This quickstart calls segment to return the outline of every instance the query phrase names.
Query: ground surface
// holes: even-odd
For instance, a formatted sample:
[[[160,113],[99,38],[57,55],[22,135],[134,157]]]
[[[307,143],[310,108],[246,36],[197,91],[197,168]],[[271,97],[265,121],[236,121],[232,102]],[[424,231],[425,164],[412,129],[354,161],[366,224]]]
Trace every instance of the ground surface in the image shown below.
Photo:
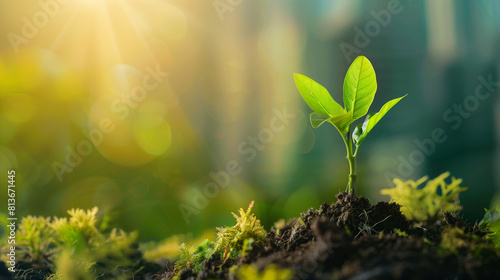
[[[286,268],[293,268],[296,279],[350,279],[354,280],[379,279],[500,279],[500,258],[484,238],[485,233],[472,226],[455,216],[447,213],[445,222],[424,228],[415,226],[402,215],[398,204],[382,202],[372,205],[366,198],[340,193],[336,203],[329,205],[324,203],[315,211],[309,210],[299,218],[305,223],[292,222],[277,232],[271,231],[267,236],[268,246],[254,246],[250,254],[240,261],[245,264],[253,264],[262,269],[273,263]],[[217,269],[222,263],[217,259],[206,262],[204,270],[195,275],[185,270],[180,279],[209,279],[215,277],[229,279],[227,272],[232,263],[223,265],[222,273]],[[443,248],[442,235],[447,232],[444,238],[449,238],[450,248]]]
[[[187,268],[180,273],[180,280],[211,279],[236,279],[228,272],[233,265],[251,264],[263,270],[270,264],[292,269],[296,279],[350,279],[354,280],[379,279],[500,279],[500,257],[482,231],[450,213],[445,213],[443,221],[420,227],[407,220],[401,212],[399,204],[382,202],[372,205],[366,198],[340,193],[337,202],[330,204],[323,203],[315,210],[309,210],[301,215],[299,219],[293,220],[279,230],[274,229],[267,233],[267,245],[255,245],[244,258],[230,259],[223,263],[219,255],[215,254],[203,264],[202,270],[196,273]],[[138,261],[136,265],[145,267],[139,272],[132,276],[129,269],[124,268],[123,276],[130,279],[172,279],[174,275],[172,261],[167,266]],[[44,279],[48,272],[28,264],[22,264],[26,270],[18,272],[17,277],[11,278],[2,262],[0,269],[0,279]],[[99,279],[112,279],[103,274]]]

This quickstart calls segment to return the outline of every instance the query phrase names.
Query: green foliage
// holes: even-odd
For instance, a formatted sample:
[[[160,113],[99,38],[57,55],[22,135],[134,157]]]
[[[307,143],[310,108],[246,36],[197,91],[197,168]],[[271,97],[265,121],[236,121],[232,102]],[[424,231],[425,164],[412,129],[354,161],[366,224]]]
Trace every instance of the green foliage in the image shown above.
[[[361,144],[367,135],[380,120],[384,117],[387,112],[403,98],[407,95],[392,100],[383,105],[383,106],[378,113],[372,114],[368,114],[363,124],[357,125],[353,133],[353,137],[354,143],[358,146]]]
[[[127,233],[121,229],[113,228],[108,237],[103,239],[105,241],[97,245],[97,247],[91,248],[90,254],[93,254],[95,260],[105,264],[110,269],[119,265],[124,266],[132,265],[140,256],[140,252],[138,249],[138,236],[137,232],[133,232]]]
[[[261,272],[256,266],[252,265],[243,265],[238,269],[234,269],[233,272],[239,279],[244,280],[253,280],[257,279],[262,280],[286,280],[293,279],[294,275],[292,269],[283,269],[274,264],[270,264],[272,265],[267,266],[265,270]]]
[[[69,218],[61,218],[55,217],[53,222],[48,225],[54,229],[57,235],[57,239],[60,243],[61,246],[75,250],[76,252],[80,252],[89,246],[95,245],[95,243],[103,243],[102,237],[97,229],[97,220],[96,216],[99,208],[95,207],[90,210],[74,209],[68,210]]]
[[[347,156],[350,166],[350,171],[348,189],[355,192],[357,171],[355,161],[359,146],[368,134],[393,106],[397,104],[405,96],[391,100],[384,105],[378,113],[368,115],[364,123],[357,126],[352,135],[350,126],[356,120],[366,115],[373,101],[377,88],[377,84],[375,72],[373,66],[367,58],[363,56],[359,56],[354,61],[349,68],[344,79],[343,92],[344,109],[333,99],[325,88],[313,80],[301,74],[294,74],[296,86],[304,100],[313,111],[310,116],[310,121],[313,128],[317,128],[326,122],[331,123],[338,131],[341,135],[345,143],[347,151]],[[353,141],[356,146],[355,152],[353,149]]]
[[[497,205],[497,206],[489,210],[487,210],[483,218],[480,222],[479,225],[480,229],[488,229],[488,237],[494,241],[496,248],[500,250],[500,205]]]
[[[185,243],[183,243],[178,247],[179,255],[178,253],[179,259],[175,264],[175,270],[178,271],[182,271],[183,269],[191,267],[192,263],[191,259],[192,257],[192,253],[191,251]]]
[[[402,205],[401,211],[408,219],[420,222],[432,223],[442,218],[443,212],[450,211],[457,211],[461,209],[459,205],[459,196],[460,192],[465,191],[468,187],[461,187],[462,180],[452,177],[451,183],[448,184],[445,180],[451,173],[446,172],[432,180],[428,181],[428,177],[426,176],[416,181],[411,180],[405,181],[395,178],[393,181],[396,187],[389,189],[382,189],[380,194],[389,195],[392,201]],[[422,187],[420,186],[427,181],[426,186]]]
[[[80,255],[75,256],[66,251],[62,251],[55,261],[56,265],[56,273],[55,273],[48,277],[48,279],[53,280],[77,279],[86,280],[91,280],[95,279],[91,272],[92,268],[95,264],[95,262],[90,261]]]
[[[346,111],[335,101],[333,99],[327,90],[323,86],[306,76],[299,74],[294,74],[296,85],[300,93],[305,101],[314,112],[325,115],[334,116],[342,114]]]
[[[27,216],[22,219],[17,232],[17,245],[26,249],[23,258],[29,262],[41,263],[51,255],[51,251],[53,251],[54,231],[46,225],[50,223],[50,218]]]
[[[228,258],[235,259],[240,253],[243,257],[247,250],[251,248],[251,244],[255,242],[262,244],[266,243],[265,231],[260,222],[251,211],[254,203],[252,200],[247,211],[239,208],[239,216],[232,213],[236,220],[236,225],[232,227],[217,228],[215,242],[206,239],[190,248],[190,247],[183,242],[178,248],[178,260],[175,265],[174,269],[177,278],[182,270],[187,269],[191,269],[195,273],[200,271],[205,261],[209,259],[214,254],[220,254],[224,263]]]
[[[470,255],[480,259],[485,258],[489,258],[494,255],[498,255],[500,253],[495,249],[495,245],[489,242],[476,234],[470,233],[465,232],[464,229],[459,228],[455,227],[442,227],[441,230],[441,236],[438,253],[445,255],[450,253],[453,254],[462,254],[465,252]]]
[[[205,260],[209,259],[213,252],[214,243],[207,239],[194,246],[193,249],[189,249],[187,245],[184,243],[179,246],[179,259],[175,265],[175,271],[179,272],[187,268],[192,268],[193,272],[196,273],[200,271]]]
[[[221,253],[223,260],[228,258],[233,250],[238,251],[243,247],[245,240],[252,238],[256,243],[265,244],[267,240],[265,236],[266,232],[260,222],[251,211],[254,203],[252,200],[246,213],[241,207],[239,210],[239,216],[233,213],[231,214],[235,217],[237,224],[232,227],[217,228],[214,253]]]
[[[489,210],[485,209],[486,211],[483,218],[479,223],[480,230],[481,229],[487,228],[494,224],[499,222],[500,220],[500,205],[498,205]]]
[[[143,257],[147,260],[153,262],[161,262],[165,260],[172,260],[178,258],[179,252],[179,248],[180,244],[187,242],[192,239],[190,235],[189,239],[187,235],[180,234],[171,236],[159,242],[150,241],[148,242],[144,242],[140,244],[140,249],[143,253]]]
[[[367,114],[375,95],[377,88],[377,84],[375,72],[371,63],[365,56],[359,56],[354,61],[349,68],[344,79],[343,92],[343,98],[346,111],[353,111],[353,121]]]
[[[108,234],[104,234],[97,229],[97,218],[98,208],[96,207],[90,210],[74,209],[68,210],[69,218],[50,218],[27,216],[22,219],[17,230],[17,237],[16,244],[23,261],[50,266],[55,273],[49,279],[95,279],[96,276],[105,274],[117,276],[121,273],[116,271],[116,267],[132,265],[141,256],[138,247],[136,233],[127,233],[118,229],[114,229]],[[7,250],[8,245],[2,249]]]
[[[252,243],[254,242],[253,238],[248,238],[250,239],[245,239],[245,240],[242,247],[240,251],[240,255],[243,257],[245,257],[247,255],[247,251],[251,250],[252,248]]]
[[[93,267],[93,272],[98,275],[108,271],[112,271],[117,265],[127,266],[132,264],[137,256],[140,252],[137,248],[137,233],[133,232],[128,234],[119,229],[112,229],[108,235],[101,233],[98,229],[97,219],[98,207],[86,211],[81,209],[72,209],[68,211],[70,218],[55,218],[50,226],[57,232],[57,237],[64,251],[73,252],[84,258],[85,261],[99,263],[99,266]]]

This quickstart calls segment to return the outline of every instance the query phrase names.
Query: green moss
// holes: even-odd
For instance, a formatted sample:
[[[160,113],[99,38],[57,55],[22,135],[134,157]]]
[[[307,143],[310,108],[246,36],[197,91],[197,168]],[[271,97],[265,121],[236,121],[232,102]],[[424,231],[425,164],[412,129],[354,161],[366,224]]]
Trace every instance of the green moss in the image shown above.
[[[97,220],[96,216],[99,208],[95,207],[92,209],[87,211],[80,209],[72,209],[68,211],[70,218],[61,218],[55,217],[53,221],[49,225],[56,233],[56,238],[61,246],[65,248],[70,248],[79,254],[89,246],[94,247],[104,242],[104,238],[97,229]]]
[[[466,235],[464,231],[458,228],[453,227],[451,228],[445,228],[441,234],[442,237],[440,245],[441,248],[453,253],[457,253],[459,249],[469,247],[470,236]]]
[[[217,228],[214,252],[222,254],[222,259],[224,260],[230,257],[232,251],[240,251],[246,239],[253,239],[255,243],[265,244],[267,240],[265,236],[266,232],[260,222],[251,211],[254,203],[252,200],[246,213],[241,207],[239,210],[239,216],[233,213],[231,214],[235,217],[237,224],[232,227]]]
[[[495,244],[494,244],[483,238],[475,234],[465,232],[464,230],[459,228],[453,227],[443,227],[441,234],[441,238],[440,249],[438,252],[443,255],[452,254],[463,254],[466,252],[468,256],[479,259],[488,258],[492,256],[499,256],[500,254],[495,248]]]
[[[17,232],[17,245],[22,248],[26,248],[21,252],[26,252],[21,256],[25,261],[39,263],[44,262],[51,254],[54,249],[54,240],[55,232],[47,225],[50,224],[50,218],[27,216],[22,219]]]
[[[434,179],[429,181],[427,176],[415,181],[411,180],[405,181],[396,178],[394,181],[395,187],[390,189],[382,189],[380,194],[389,195],[392,201],[404,206],[401,209],[403,214],[409,219],[419,222],[432,223],[443,218],[443,212],[450,211],[457,211],[463,209],[459,205],[459,196],[460,192],[465,191],[468,187],[461,187],[462,180],[452,177],[451,183],[448,184],[445,180],[450,174],[446,172]],[[427,181],[426,186],[420,186]]]
[[[140,248],[143,253],[144,258],[150,261],[155,262],[165,260],[172,260],[178,258],[179,252],[179,246],[183,243],[188,241],[185,235],[173,235],[159,242],[154,242],[152,241],[140,244]]]
[[[97,207],[90,210],[72,209],[68,211],[69,217],[60,218],[56,217],[50,218],[27,216],[22,219],[17,230],[17,237],[16,244],[22,259],[27,262],[48,265],[55,273],[48,279],[94,279],[98,276],[106,274],[115,279],[121,274],[116,268],[120,266],[130,266],[140,258],[141,254],[138,248],[137,233],[127,233],[118,229],[113,229],[107,234],[98,231]],[[6,250],[7,245],[1,249]]]
[[[179,259],[175,265],[175,271],[179,272],[187,268],[191,268],[195,274],[202,268],[203,261],[208,260],[213,253],[213,242],[207,239],[196,245],[191,249],[184,243],[179,246]]]
[[[62,251],[55,261],[56,267],[56,273],[55,273],[48,277],[48,279],[53,280],[76,279],[87,280],[91,280],[95,278],[91,272],[92,268],[96,263],[88,260],[80,255],[75,256],[69,253],[70,252]]]
[[[189,246],[184,243],[179,246],[178,260],[175,265],[175,271],[178,276],[183,269],[192,269],[194,273],[199,272],[203,266],[203,262],[209,259],[214,254],[220,254],[224,263],[228,258],[235,259],[239,254],[244,255],[254,241],[263,244],[266,242],[265,231],[260,222],[251,211],[254,202],[252,201],[247,211],[239,208],[239,216],[232,213],[236,220],[236,226],[217,228],[215,242],[206,239],[190,248]]]

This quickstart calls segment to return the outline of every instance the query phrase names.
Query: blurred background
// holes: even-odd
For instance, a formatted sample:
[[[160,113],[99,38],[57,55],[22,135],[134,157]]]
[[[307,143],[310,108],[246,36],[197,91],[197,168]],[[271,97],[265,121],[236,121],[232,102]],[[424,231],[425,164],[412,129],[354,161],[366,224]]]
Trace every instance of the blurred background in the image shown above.
[[[326,125],[314,131],[309,124],[310,110],[295,89],[292,73],[302,73],[324,85],[336,101],[342,104],[342,84],[347,69],[357,55],[366,55],[377,72],[378,90],[370,112],[376,112],[388,100],[408,94],[367,137],[358,156],[359,193],[375,201],[389,198],[379,195],[380,188],[389,188],[393,177],[415,180],[427,174],[432,178],[448,170],[470,188],[461,196],[462,214],[471,222],[482,217],[484,208],[499,200],[500,176],[500,101],[498,95],[500,60],[500,2],[492,0],[460,1],[378,1],[356,0],[305,1],[293,0],[268,1],[232,0],[196,1],[160,0],[21,0],[1,2],[0,47],[0,170],[7,176],[7,170],[16,169],[17,215],[65,216],[67,209],[99,207],[102,213],[110,216],[112,224],[129,231],[138,230],[142,239],[161,238],[178,233],[200,234],[204,229],[233,224],[231,213],[255,200],[255,212],[268,230],[277,219],[294,217],[311,207],[335,200],[335,194],[346,188],[348,169],[344,144],[333,127]],[[7,201],[7,191],[1,191],[0,200]],[[439,143],[429,140],[439,131]]]

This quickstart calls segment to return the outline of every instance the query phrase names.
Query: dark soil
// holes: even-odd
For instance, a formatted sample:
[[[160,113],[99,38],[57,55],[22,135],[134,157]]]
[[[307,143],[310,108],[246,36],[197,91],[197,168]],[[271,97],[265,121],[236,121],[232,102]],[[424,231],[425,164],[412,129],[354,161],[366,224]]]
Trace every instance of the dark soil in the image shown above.
[[[252,264],[263,270],[270,264],[276,264],[284,268],[293,268],[296,279],[350,279],[354,280],[381,279],[500,279],[500,258],[489,242],[482,237],[486,234],[476,226],[471,226],[460,218],[450,213],[445,213],[445,224],[432,225],[427,228],[413,226],[400,211],[400,205],[394,203],[380,202],[372,206],[366,198],[344,193],[337,194],[338,201],[333,204],[324,203],[315,211],[310,209],[299,217],[302,222],[297,219],[291,221],[284,227],[278,230],[274,228],[267,236],[268,242],[266,246],[255,245],[246,257],[240,261],[245,264]],[[220,260],[205,263],[205,268],[196,275],[186,272],[181,273],[181,280],[207,279],[218,278],[228,279],[228,269],[233,263],[223,265],[221,272],[218,268],[221,264]],[[441,232],[451,229],[457,231],[455,248],[446,249],[441,247]],[[164,275],[164,279],[170,279],[169,275]]]
[[[310,209],[299,217],[290,221],[283,228],[271,230],[267,235],[267,245],[254,244],[252,248],[244,258],[222,261],[219,255],[215,254],[203,264],[202,270],[196,274],[190,269],[183,270],[180,274],[180,280],[217,279],[236,279],[228,273],[232,265],[252,264],[263,270],[272,263],[284,268],[291,268],[295,274],[295,279],[350,279],[354,280],[381,279],[500,279],[500,255],[485,237],[486,232],[479,229],[477,225],[472,226],[453,213],[444,213],[444,221],[432,225],[416,226],[401,213],[399,204],[394,203],[380,202],[373,205],[365,198],[342,192],[337,195],[338,201],[330,205],[325,203],[315,210]],[[173,262],[166,267],[142,262],[138,262],[136,267],[144,266],[140,274],[134,275],[132,279],[173,279]],[[16,279],[39,279],[36,273],[45,274],[31,269],[33,278],[20,274]],[[2,277],[4,269],[0,265],[0,279],[11,279]]]

